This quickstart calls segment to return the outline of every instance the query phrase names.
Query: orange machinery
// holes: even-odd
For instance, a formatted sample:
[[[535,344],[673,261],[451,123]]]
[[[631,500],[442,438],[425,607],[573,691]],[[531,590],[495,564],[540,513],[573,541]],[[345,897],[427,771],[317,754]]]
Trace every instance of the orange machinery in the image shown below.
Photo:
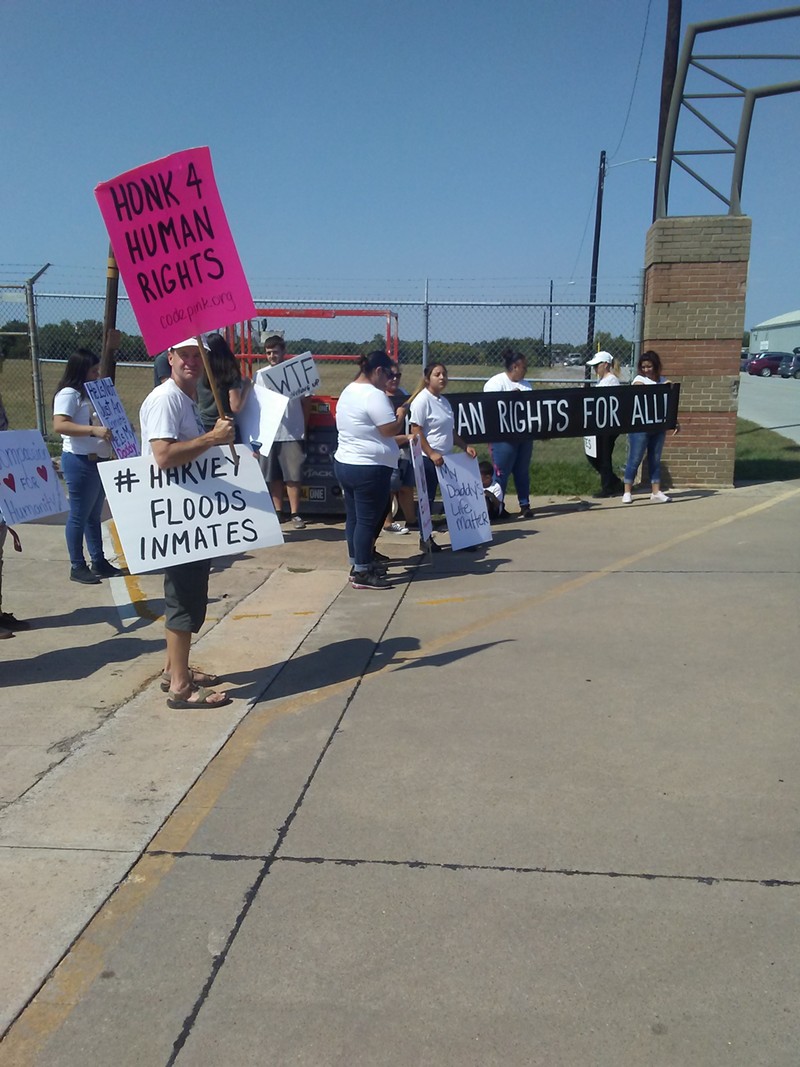
[[[302,512],[342,515],[344,511],[342,495],[333,470],[333,455],[336,448],[335,397],[318,395],[314,397],[306,442],[306,459],[303,470]],[[226,338],[232,350],[240,361],[243,374],[252,378],[253,364],[263,357],[254,349],[254,333],[258,336],[266,327],[269,320],[284,318],[298,318],[385,317],[385,344],[387,354],[395,361],[399,361],[398,314],[390,310],[364,309],[317,309],[256,308],[256,319],[245,320],[237,327],[228,327]],[[317,361],[357,361],[359,356],[351,354],[314,354]]]

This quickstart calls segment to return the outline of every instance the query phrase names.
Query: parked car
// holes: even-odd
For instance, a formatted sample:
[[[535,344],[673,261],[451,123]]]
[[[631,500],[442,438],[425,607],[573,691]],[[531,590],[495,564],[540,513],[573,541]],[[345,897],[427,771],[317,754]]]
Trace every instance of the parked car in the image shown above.
[[[585,360],[583,355],[580,353],[570,353],[563,361],[563,366],[577,366],[583,364]]]
[[[750,361],[752,357],[748,351],[742,351],[740,361],[740,373],[745,372]]]
[[[769,377],[777,373],[784,357],[793,355],[791,353],[781,352],[763,352],[750,360],[747,366],[747,374],[765,377]]]
[[[800,353],[797,353],[784,355],[779,367],[779,373],[782,378],[790,378],[800,379]]]

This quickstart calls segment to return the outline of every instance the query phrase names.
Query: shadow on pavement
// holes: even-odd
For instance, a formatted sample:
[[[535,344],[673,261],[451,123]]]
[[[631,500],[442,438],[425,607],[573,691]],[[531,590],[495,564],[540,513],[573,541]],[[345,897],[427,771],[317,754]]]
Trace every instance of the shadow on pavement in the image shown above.
[[[125,636],[121,637],[115,636],[88,647],[80,641],[73,646],[48,651],[29,659],[12,662],[13,681],[6,687],[12,688],[46,682],[84,679],[103,668],[134,660],[141,656],[159,649],[163,651],[164,644],[162,636],[150,641]]]

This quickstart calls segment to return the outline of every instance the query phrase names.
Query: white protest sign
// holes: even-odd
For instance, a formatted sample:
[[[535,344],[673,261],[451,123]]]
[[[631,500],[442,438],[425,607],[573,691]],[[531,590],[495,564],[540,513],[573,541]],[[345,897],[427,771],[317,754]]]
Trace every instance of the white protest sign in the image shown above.
[[[491,541],[492,535],[485,497],[477,459],[462,453],[446,455],[444,464],[437,468],[437,472],[452,549],[456,550]]]
[[[427,485],[423,461],[423,453],[419,435],[411,436],[410,445],[411,455],[416,487],[419,517],[420,536],[423,541],[427,541],[432,535],[432,522],[427,490]]]
[[[109,504],[118,529],[128,569],[135,574],[205,558],[214,558],[284,543],[281,529],[257,461],[245,445],[237,445],[238,464],[234,462],[229,449],[212,448],[190,463],[162,471],[150,456],[103,463],[99,468]]]
[[[60,514],[68,510],[68,505],[42,435],[34,430],[0,432],[0,512],[9,525],[31,521],[50,515]]]
[[[235,415],[236,424],[239,428],[242,441],[266,456],[271,448],[278,429],[289,402],[288,398],[262,385],[256,380],[248,393],[243,409]]]
[[[142,454],[136,436],[111,378],[103,378],[95,381],[87,381],[85,385],[86,391],[103,426],[112,430],[112,439],[111,444],[117,459],[125,459]]]
[[[586,455],[593,458],[597,458],[597,440],[596,436],[584,436],[583,440],[584,442],[584,450]]]
[[[320,384],[320,379],[312,353],[309,351],[285,360],[278,365],[260,368],[255,377],[256,382],[285,396],[290,399],[312,393]]]

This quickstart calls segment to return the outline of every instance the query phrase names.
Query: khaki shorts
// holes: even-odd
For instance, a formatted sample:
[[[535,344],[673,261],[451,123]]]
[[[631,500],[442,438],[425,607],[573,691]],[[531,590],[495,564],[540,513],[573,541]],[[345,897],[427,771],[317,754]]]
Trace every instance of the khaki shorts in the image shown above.
[[[302,468],[305,461],[305,449],[302,441],[275,441],[270,451],[266,457],[260,456],[260,463],[262,471],[267,482],[279,481],[300,483],[302,479]]]

